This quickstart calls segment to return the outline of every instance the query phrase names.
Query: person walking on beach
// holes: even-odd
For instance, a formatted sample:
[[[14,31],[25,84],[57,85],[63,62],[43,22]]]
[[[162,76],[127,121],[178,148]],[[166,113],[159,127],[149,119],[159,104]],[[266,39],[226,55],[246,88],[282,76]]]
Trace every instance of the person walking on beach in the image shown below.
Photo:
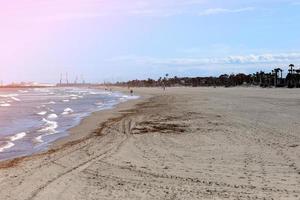
[[[131,88],[130,93],[132,97],[133,95],[133,90]]]

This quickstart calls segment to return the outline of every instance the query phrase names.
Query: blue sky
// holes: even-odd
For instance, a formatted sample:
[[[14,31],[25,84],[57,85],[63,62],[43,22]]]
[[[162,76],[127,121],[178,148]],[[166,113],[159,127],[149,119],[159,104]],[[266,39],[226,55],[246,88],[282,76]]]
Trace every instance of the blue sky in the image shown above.
[[[219,1],[195,0],[76,0],[47,1],[27,0],[13,1],[9,4],[0,2],[7,12],[1,12],[0,17],[6,20],[0,20],[0,25],[4,31],[0,34],[0,43],[5,44],[0,47],[0,68],[2,72],[0,78],[6,82],[15,81],[57,82],[61,73],[69,72],[71,79],[81,74],[89,81],[95,82],[125,80],[139,78],[156,78],[166,73],[172,76],[195,76],[216,75],[240,72],[251,73],[261,69],[270,70],[274,67],[284,67],[291,63],[298,64],[300,60],[300,1],[292,0],[238,0]]]

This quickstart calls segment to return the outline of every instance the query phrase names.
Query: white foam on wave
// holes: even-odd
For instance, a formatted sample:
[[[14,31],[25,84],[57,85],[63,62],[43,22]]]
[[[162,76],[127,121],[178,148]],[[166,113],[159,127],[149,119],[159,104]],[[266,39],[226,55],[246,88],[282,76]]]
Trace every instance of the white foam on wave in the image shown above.
[[[129,100],[139,99],[141,97],[137,96],[132,96],[124,95],[120,98],[123,98]]]
[[[14,145],[15,147],[15,144],[11,142],[6,142],[6,144],[1,147],[0,145],[0,152],[2,152],[13,147]]]
[[[51,91],[49,89],[43,88],[34,88],[34,91],[45,93],[50,93]]]
[[[91,95],[105,94],[105,92],[99,92],[91,91],[87,93]]]
[[[54,114],[50,114],[46,117],[49,119],[55,119],[59,117],[57,115],[53,113]]]
[[[23,93],[28,93],[28,91],[26,90],[18,90],[18,92]]]
[[[36,138],[35,136],[35,140],[40,143],[43,143],[44,142],[42,138],[45,136],[50,135],[52,135],[58,133],[58,131],[56,130],[58,127],[58,126],[57,122],[53,121],[50,121],[44,118],[42,121],[45,123],[46,127],[43,128],[38,131],[38,132],[45,133],[45,134],[37,136]]]
[[[18,94],[6,94],[4,95],[0,95],[0,97],[7,98],[9,98],[19,96]]]
[[[36,106],[37,109],[45,108],[46,106],[47,105],[43,105],[39,106]]]
[[[65,102],[69,102],[71,100],[65,99],[61,101]]]
[[[39,130],[38,132],[45,132],[49,134],[54,134],[59,132],[57,131],[56,130],[58,126],[57,122],[53,121],[50,121],[44,118],[43,121],[44,123],[45,121],[46,127]]]
[[[49,112],[53,112],[54,114],[55,110],[51,108],[50,108],[46,108]]]
[[[35,136],[35,140],[40,143],[43,143],[44,141],[42,139],[43,136],[41,135],[36,137]]]
[[[72,94],[68,96],[72,99],[70,100],[78,100],[76,99],[81,98],[81,96],[74,94]]]
[[[20,102],[21,100],[15,97],[10,97],[12,100]]]
[[[63,115],[67,115],[70,114],[74,112],[71,108],[67,108],[63,110],[65,111],[61,114]]]
[[[19,140],[25,137],[26,135],[26,133],[24,132],[20,132],[22,133],[19,133],[15,135],[10,137],[10,140],[13,141]]]
[[[10,107],[12,105],[8,103],[2,103],[4,104],[0,104],[0,107]]]
[[[42,111],[38,113],[37,114],[37,115],[41,115],[42,116],[47,114],[47,111]]]
[[[56,104],[56,102],[52,101],[51,101],[46,104]]]

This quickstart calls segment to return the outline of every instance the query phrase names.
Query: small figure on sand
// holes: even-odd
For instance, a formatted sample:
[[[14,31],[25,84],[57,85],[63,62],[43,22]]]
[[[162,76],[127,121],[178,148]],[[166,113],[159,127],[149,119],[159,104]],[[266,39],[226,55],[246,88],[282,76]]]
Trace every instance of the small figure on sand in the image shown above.
[[[130,93],[132,97],[133,95],[133,90],[131,88]]]

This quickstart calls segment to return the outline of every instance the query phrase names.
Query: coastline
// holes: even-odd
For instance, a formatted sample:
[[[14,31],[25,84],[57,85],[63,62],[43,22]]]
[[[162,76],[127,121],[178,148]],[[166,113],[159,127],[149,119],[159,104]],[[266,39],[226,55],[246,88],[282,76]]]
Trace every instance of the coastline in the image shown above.
[[[0,160],[0,169],[14,166],[23,161],[28,160],[34,159],[37,157],[41,157],[50,153],[50,154],[68,146],[76,143],[81,142],[90,137],[92,137],[93,133],[103,126],[103,124],[111,119],[117,118],[123,115],[122,111],[126,110],[135,109],[136,105],[142,103],[153,95],[141,92],[135,94],[139,96],[139,99],[133,99],[122,102],[116,105],[112,108],[97,111],[93,112],[88,116],[83,118],[79,123],[79,124],[67,130],[68,134],[67,136],[59,139],[50,144],[47,149],[41,151],[30,155],[27,155],[5,160]],[[121,92],[126,95],[130,95],[130,93],[126,87],[113,87],[114,91]],[[16,91],[21,88],[2,88],[7,90],[5,91]],[[98,87],[95,89],[106,89],[103,87]]]

